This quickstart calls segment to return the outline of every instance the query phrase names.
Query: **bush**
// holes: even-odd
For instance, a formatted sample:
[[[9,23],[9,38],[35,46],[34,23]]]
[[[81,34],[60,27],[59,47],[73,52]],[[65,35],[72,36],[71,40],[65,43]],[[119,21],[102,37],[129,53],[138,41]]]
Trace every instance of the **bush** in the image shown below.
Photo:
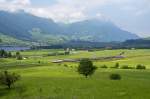
[[[19,56],[20,54],[20,52],[16,52],[16,56]]]
[[[16,52],[16,56],[17,60],[22,60],[23,58],[21,54],[19,53],[21,52]]]
[[[118,69],[119,67],[119,63],[117,63],[113,66],[109,68],[114,68]]]
[[[84,75],[86,78],[94,73],[97,68],[97,67],[94,66],[92,61],[88,59],[83,59],[80,61],[77,71],[78,69],[78,73]]]
[[[145,69],[147,68],[143,65],[139,64],[136,66],[136,69]]]
[[[38,61],[39,65],[41,62],[42,61]]]
[[[135,69],[133,67],[129,67],[128,65],[125,65],[120,68],[122,69]]]
[[[17,60],[22,60],[24,58],[20,55],[18,55],[17,58]]]
[[[8,57],[12,57],[12,53],[10,52],[8,52]]]
[[[5,85],[6,86],[10,89],[13,84],[17,81],[19,80],[20,76],[14,73],[11,73],[7,71],[3,71],[5,72],[0,73],[0,83],[1,85]]]
[[[12,57],[12,56],[11,52],[8,52],[4,50],[0,50],[0,57],[3,58],[8,58]]]
[[[100,68],[109,68],[105,65],[101,65],[103,66],[100,66]]]
[[[117,68],[119,68],[119,63],[116,63],[114,67]]]
[[[111,74],[110,77],[111,80],[120,80],[121,78],[120,74]]]
[[[64,64],[64,67],[68,67],[68,65],[66,64]]]

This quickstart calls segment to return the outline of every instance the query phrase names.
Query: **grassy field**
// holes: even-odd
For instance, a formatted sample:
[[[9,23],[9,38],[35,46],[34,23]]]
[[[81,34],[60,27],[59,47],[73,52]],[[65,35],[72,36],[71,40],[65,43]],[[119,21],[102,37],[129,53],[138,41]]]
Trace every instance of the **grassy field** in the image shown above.
[[[11,90],[6,89],[4,86],[0,86],[0,99],[150,99],[150,60],[150,50],[143,49],[141,50],[103,50],[91,52],[83,51],[75,51],[75,53],[70,55],[47,56],[48,53],[59,52],[63,52],[63,50],[43,50],[27,51],[21,52],[22,55],[28,58],[23,60],[17,60],[14,58],[0,59],[0,71],[7,70],[17,73],[21,75],[21,80],[16,83]],[[124,59],[116,60],[112,60],[94,61],[94,65],[99,67],[105,64],[109,67],[111,67],[118,63],[121,65],[119,66],[127,65],[134,68],[138,64],[143,64],[148,68],[145,70],[127,69],[117,69],[109,68],[105,69],[99,68],[96,70],[95,74],[87,79],[81,75],[76,72],[78,63],[61,63],[59,64],[51,63],[52,60],[63,59],[91,58],[96,57],[101,57],[112,56],[120,54],[121,52],[125,52]],[[109,75],[112,73],[117,73],[121,75],[122,79],[118,81],[114,81],[109,79]]]

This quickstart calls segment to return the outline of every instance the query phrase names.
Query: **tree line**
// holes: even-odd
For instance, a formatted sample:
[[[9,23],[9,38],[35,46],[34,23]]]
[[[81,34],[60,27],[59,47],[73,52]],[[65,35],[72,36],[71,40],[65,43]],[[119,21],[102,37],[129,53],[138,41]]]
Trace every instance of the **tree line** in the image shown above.
[[[12,53],[4,50],[2,50],[4,49],[0,50],[0,58],[7,58],[12,57]]]
[[[10,51],[6,51],[2,49],[1,51],[0,49],[0,58],[16,58],[18,60],[22,60],[23,58],[21,54],[19,53],[21,52],[16,52],[14,56]]]

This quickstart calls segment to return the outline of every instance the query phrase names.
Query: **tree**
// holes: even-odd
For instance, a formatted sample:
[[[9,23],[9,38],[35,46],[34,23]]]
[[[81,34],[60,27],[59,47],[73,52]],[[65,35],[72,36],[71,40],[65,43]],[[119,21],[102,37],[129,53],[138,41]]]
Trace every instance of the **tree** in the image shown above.
[[[7,51],[6,51],[2,49],[1,51],[0,49],[0,57],[4,58],[8,57],[8,55]]]
[[[119,68],[119,63],[116,63],[114,67],[117,68]]]
[[[20,56],[20,52],[16,52],[16,56]]]
[[[146,66],[139,64],[136,66],[136,69],[146,69]]]
[[[2,49],[1,51],[0,49],[0,56],[1,58],[5,58],[12,57],[12,56],[11,52],[8,52]]]
[[[20,55],[19,54],[16,58],[18,59],[16,60],[22,60],[24,58]]]
[[[16,56],[17,60],[22,60],[23,58],[21,54],[19,53],[21,52],[16,52]]]
[[[3,71],[5,72],[0,73],[0,83],[1,85],[5,85],[6,86],[10,89],[13,84],[20,79],[20,76],[15,73],[11,73],[7,71]]]
[[[0,49],[0,57],[4,57],[5,52],[6,51],[2,49],[1,51]]]
[[[111,74],[110,77],[111,80],[120,80],[121,79],[121,75],[119,74]]]
[[[86,78],[94,73],[97,68],[97,67],[94,66],[92,61],[88,59],[82,59],[79,64],[78,69],[79,74],[81,74],[85,76]]]
[[[12,53],[10,52],[8,52],[8,57],[12,57]]]

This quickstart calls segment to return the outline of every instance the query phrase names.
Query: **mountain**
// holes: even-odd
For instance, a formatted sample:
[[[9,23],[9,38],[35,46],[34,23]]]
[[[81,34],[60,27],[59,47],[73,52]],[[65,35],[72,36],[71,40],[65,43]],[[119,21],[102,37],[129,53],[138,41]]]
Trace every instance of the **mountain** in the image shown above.
[[[81,41],[103,42],[120,41],[124,41],[130,39],[135,39],[139,38],[138,36],[129,32],[123,30],[118,27],[112,23],[108,21],[103,21],[98,19],[94,19],[86,20],[78,22],[67,24],[63,24],[57,23],[50,19],[43,18],[35,16],[25,12],[21,11],[13,13],[10,12],[0,11],[0,33],[6,36],[15,38],[16,39],[24,41],[34,42],[47,45],[52,44],[57,44],[72,40],[76,41],[80,40]]]
[[[46,19],[34,16],[30,14],[24,12],[20,12],[12,13],[8,12],[0,11],[0,33],[2,33],[10,36],[15,37],[19,39],[28,40],[32,39],[32,35],[31,35],[30,31],[33,31],[31,30],[37,28],[41,30],[42,30],[43,33],[49,33],[54,34],[59,33],[60,28],[59,27],[55,22],[52,21],[54,20]]]
[[[77,38],[82,37],[86,37],[88,40],[96,42],[99,41],[99,42],[103,42],[120,41],[124,41],[128,39],[137,39],[138,37],[138,36],[129,32],[122,30],[112,23],[108,21],[106,21],[95,19],[90,19],[92,20],[87,20],[83,21],[70,24],[67,29],[67,33],[70,33],[70,36],[75,34],[75,35],[79,37]]]

